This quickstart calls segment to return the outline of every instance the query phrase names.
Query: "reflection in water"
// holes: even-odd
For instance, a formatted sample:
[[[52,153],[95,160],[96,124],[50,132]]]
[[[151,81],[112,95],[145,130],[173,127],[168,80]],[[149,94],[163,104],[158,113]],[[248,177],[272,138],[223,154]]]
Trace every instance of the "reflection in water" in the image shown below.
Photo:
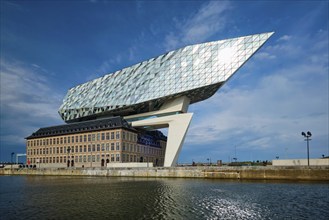
[[[0,176],[0,213],[1,219],[66,219],[70,218],[77,219],[197,219],[327,219],[329,215],[329,185],[325,183],[247,182],[195,179],[162,179],[82,177],[6,176]]]

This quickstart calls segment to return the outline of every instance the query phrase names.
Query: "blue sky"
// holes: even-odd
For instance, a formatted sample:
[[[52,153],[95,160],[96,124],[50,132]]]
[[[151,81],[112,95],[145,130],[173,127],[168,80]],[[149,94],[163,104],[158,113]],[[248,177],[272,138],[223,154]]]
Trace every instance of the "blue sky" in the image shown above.
[[[328,1],[145,1],[105,1],[101,0],[79,1],[1,1],[1,138],[0,161],[10,161],[10,152],[25,153],[25,142],[24,138],[41,127],[64,124],[57,112],[68,89],[79,84],[186,45],[265,32],[276,31],[269,41],[210,99],[190,106],[189,111],[195,113],[178,162],[205,161],[209,158],[213,161],[220,160],[227,161],[236,156],[240,160],[271,160],[278,156],[282,158],[306,158],[306,143],[301,135],[302,131],[311,131],[313,135],[310,144],[310,158],[317,158],[329,154],[328,131]]]

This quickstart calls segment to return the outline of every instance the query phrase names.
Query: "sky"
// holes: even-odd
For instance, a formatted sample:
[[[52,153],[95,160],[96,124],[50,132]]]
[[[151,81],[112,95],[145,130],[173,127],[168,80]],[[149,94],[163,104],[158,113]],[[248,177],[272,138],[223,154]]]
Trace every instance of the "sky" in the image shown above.
[[[11,153],[26,153],[25,138],[41,127],[59,125],[64,123],[57,112],[68,89],[77,85],[187,45],[273,31],[276,32],[265,44],[215,95],[208,99],[190,106],[188,111],[194,113],[192,121],[179,157],[178,163],[204,162],[222,160],[226,162],[236,157],[238,161],[250,161],[279,159],[307,158],[307,147],[301,132],[311,131],[310,158],[318,158],[329,155],[328,118],[328,19],[329,1],[114,1],[96,0],[84,1],[80,0],[62,1],[11,1],[1,0],[1,43],[0,48],[1,74],[0,161],[10,161]]]

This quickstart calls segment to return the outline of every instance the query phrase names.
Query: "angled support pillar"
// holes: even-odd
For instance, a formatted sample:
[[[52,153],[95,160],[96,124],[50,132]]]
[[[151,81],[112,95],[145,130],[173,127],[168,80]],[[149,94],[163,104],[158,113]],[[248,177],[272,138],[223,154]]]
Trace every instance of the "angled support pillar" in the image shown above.
[[[168,136],[166,150],[165,149],[164,167],[171,167],[177,165],[177,160],[183,144],[189,126],[193,115],[193,113],[182,113],[184,114],[179,114],[167,116],[160,117],[158,118],[146,119],[138,121],[133,121],[132,124],[133,127],[146,127],[153,129],[157,129],[169,127],[168,130]]]

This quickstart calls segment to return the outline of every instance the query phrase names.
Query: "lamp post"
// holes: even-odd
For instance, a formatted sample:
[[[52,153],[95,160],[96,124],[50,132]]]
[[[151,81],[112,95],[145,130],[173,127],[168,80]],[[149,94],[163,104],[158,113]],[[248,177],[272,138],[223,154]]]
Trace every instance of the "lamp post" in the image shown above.
[[[309,142],[311,139],[310,138],[312,135],[310,131],[305,132],[307,133],[303,132],[300,134],[306,138],[305,141],[307,141],[307,153],[308,165],[309,167]]]
[[[15,153],[13,151],[11,154],[11,168],[12,170],[13,158],[13,157]]]
[[[91,163],[90,167],[92,168],[92,159],[93,161],[92,156],[93,156],[92,152],[93,150],[93,146],[91,144],[91,152],[90,165]]]

